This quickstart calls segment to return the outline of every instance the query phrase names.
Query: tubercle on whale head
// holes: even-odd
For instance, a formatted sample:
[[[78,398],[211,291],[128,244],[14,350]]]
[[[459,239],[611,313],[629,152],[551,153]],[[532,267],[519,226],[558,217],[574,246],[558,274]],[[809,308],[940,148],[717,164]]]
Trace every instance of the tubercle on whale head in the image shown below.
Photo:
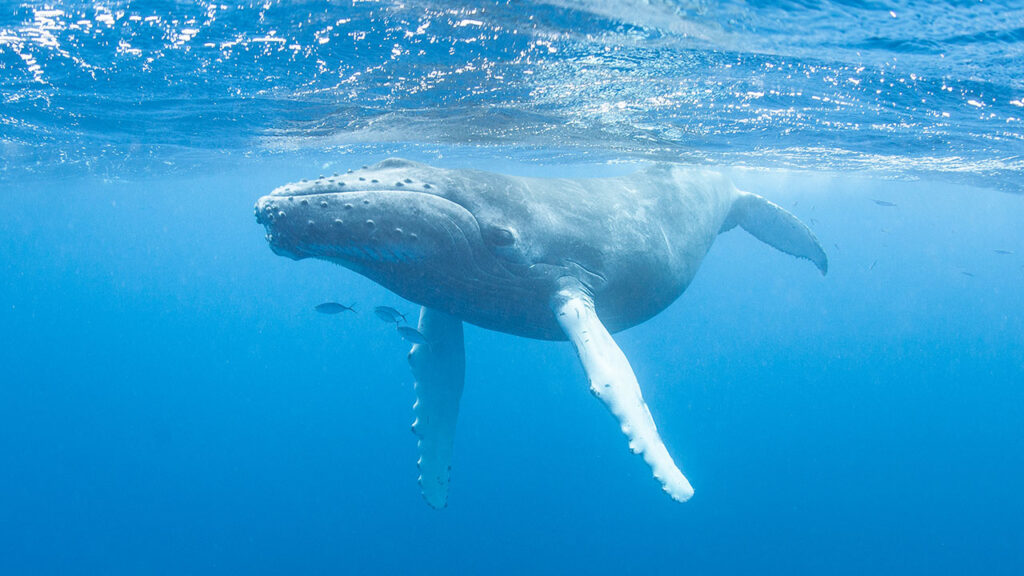
[[[366,239],[366,233],[376,230],[372,238],[379,241],[386,230],[396,234],[409,233],[412,240],[431,234],[416,233],[416,228],[429,227],[431,217],[445,223],[468,243],[501,261],[495,265],[524,270],[532,263],[528,242],[523,241],[514,223],[510,222],[502,208],[494,209],[472,179],[454,175],[451,171],[401,159],[388,159],[370,167],[301,180],[280,186],[258,201],[256,208],[256,220],[267,228],[267,238],[276,253],[294,258],[317,257],[332,259],[322,248],[328,245],[352,245]],[[326,234],[317,230],[324,227],[329,221],[348,234]],[[355,230],[350,226],[358,220],[367,227]],[[309,214],[311,208],[319,205],[324,211],[314,210]],[[311,237],[318,234],[320,242],[312,242]],[[309,228],[303,228],[295,223],[305,223]]]
[[[389,191],[416,191],[437,195],[443,188],[445,170],[406,160],[395,158],[391,158],[370,166],[347,170],[343,173],[336,172],[329,175],[322,174],[315,178],[305,178],[280,186],[272,191],[270,195],[290,197],[306,195],[350,192]]]
[[[425,165],[399,159],[388,159],[373,166],[296,181],[278,187],[258,201],[255,208],[257,222],[267,227],[267,239],[275,253],[295,259],[314,257],[345,262],[354,261],[367,262],[377,260],[396,262],[411,260],[424,255],[431,235],[424,221],[427,214],[444,215],[450,222],[456,207],[447,205],[437,194],[443,187],[431,182],[429,177],[443,171]]]
[[[460,207],[437,196],[396,190],[378,190],[355,192],[309,193],[297,195],[271,195],[262,197],[256,204],[257,221],[266,227],[268,240],[275,253],[297,259],[312,257],[333,261],[346,265],[395,267],[401,265],[409,265],[442,257],[457,257],[473,236],[478,236],[473,218]]]

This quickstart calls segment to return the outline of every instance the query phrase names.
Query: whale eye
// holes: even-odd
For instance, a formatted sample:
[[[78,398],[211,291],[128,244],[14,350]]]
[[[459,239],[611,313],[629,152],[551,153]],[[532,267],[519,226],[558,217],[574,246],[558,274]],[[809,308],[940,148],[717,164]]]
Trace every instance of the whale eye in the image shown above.
[[[511,230],[500,227],[488,227],[483,233],[485,240],[495,246],[507,246],[513,244],[515,241],[515,236]]]

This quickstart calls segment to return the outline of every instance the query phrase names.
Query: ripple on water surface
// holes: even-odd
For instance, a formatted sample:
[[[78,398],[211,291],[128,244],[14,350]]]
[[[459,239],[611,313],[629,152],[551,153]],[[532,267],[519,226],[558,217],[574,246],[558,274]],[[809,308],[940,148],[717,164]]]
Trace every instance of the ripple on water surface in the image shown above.
[[[492,146],[494,154],[521,160],[649,159],[844,170],[878,170],[904,177],[945,174],[1017,191],[1023,186],[1024,80],[1013,71],[1024,58],[1024,8],[1012,2],[933,2],[904,7],[891,3],[626,2],[559,0],[498,4],[413,2],[333,4],[281,2],[107,3],[24,3],[0,17],[1,179],[68,171],[106,174],[192,170],[220,156],[229,159],[302,150],[397,150]]]

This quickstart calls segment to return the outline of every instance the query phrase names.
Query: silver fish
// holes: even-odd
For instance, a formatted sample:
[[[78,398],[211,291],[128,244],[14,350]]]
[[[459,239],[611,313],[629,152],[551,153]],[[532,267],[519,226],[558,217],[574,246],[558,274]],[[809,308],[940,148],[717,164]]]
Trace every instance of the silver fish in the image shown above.
[[[347,311],[356,312],[353,306],[346,306],[336,302],[324,302],[315,307],[315,311],[325,314],[338,314]]]
[[[400,322],[407,322],[405,315],[393,308],[388,306],[378,306],[374,308],[374,312],[378,318],[385,322],[398,324]]]

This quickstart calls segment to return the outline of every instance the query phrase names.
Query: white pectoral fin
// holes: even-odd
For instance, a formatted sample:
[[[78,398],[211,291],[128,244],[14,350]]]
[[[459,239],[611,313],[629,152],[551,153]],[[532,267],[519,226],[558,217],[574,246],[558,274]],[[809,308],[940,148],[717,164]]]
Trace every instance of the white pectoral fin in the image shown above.
[[[427,343],[413,345],[409,355],[409,361],[416,380],[415,391],[417,398],[414,408],[416,418],[413,424],[413,431],[419,439],[419,480],[424,498],[433,508],[442,508],[446,506],[454,437],[465,371],[463,326],[461,320],[438,311],[423,307],[417,329]]]
[[[556,319],[575,348],[590,382],[590,391],[603,401],[620,423],[622,430],[628,437],[630,449],[635,453],[640,453],[651,468],[656,479],[660,481],[665,491],[676,501],[686,501],[694,494],[690,484],[675,464],[661,440],[649,410],[642,397],[638,382],[626,358],[598,317],[591,300],[582,293],[567,290],[558,293],[552,303]]]

